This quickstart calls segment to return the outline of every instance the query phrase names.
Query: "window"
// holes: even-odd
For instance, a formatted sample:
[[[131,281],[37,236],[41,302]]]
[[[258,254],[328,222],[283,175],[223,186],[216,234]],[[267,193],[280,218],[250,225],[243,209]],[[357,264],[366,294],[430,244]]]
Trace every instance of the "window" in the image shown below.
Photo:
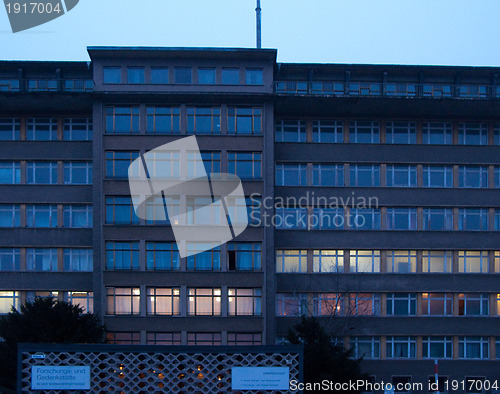
[[[344,186],[344,166],[341,164],[313,164],[313,186]]]
[[[387,316],[416,316],[416,294],[410,293],[388,293],[387,296]]]
[[[88,205],[65,205],[63,209],[63,219],[64,227],[71,228],[92,228],[93,224],[92,206]]]
[[[154,84],[168,84],[169,82],[169,71],[168,67],[151,67],[151,83]]]
[[[198,68],[198,84],[210,85],[214,85],[216,82],[216,69],[214,68]]]
[[[249,85],[263,85],[263,70],[261,69],[253,69],[247,68],[245,71],[245,76],[246,84]]]
[[[308,228],[316,229],[321,230],[340,230],[344,229],[344,212],[343,208],[314,208],[312,214],[309,219],[309,223]]]
[[[63,254],[64,272],[93,272],[93,253],[92,249],[68,249],[63,249]]]
[[[489,337],[469,337],[463,336],[459,338],[459,359],[489,359]]]
[[[187,335],[187,345],[214,346],[218,346],[222,344],[222,340],[221,333],[214,333],[202,332],[198,333],[188,332]]]
[[[313,305],[312,316],[339,316],[343,315],[344,311],[344,306],[343,308],[344,301],[343,297],[339,294],[329,293],[315,293],[313,296]]]
[[[20,140],[20,119],[12,118],[0,118],[0,141],[13,141]]]
[[[381,259],[379,250],[350,250],[350,273],[376,273],[380,272]]]
[[[58,139],[57,132],[57,118],[32,118],[27,120],[26,125],[26,140],[31,141],[55,141]]]
[[[139,242],[116,242],[108,241],[106,244],[106,270],[139,270]]]
[[[276,273],[302,273],[307,272],[307,250],[276,250]]]
[[[453,252],[449,251],[422,251],[422,272],[427,273],[451,273],[453,264]]]
[[[275,142],[294,142],[298,143],[302,142],[306,142],[306,125],[305,121],[297,120],[277,120],[275,126]]]
[[[26,227],[37,227],[42,228],[57,227],[58,222],[57,217],[57,205],[26,205]]]
[[[262,175],[262,152],[228,152],[228,172],[235,174],[242,179],[261,179]]]
[[[146,134],[180,134],[180,107],[162,107],[156,106],[152,107],[148,106],[146,109]]]
[[[139,219],[136,215],[132,201],[132,198],[128,197],[106,197],[105,201],[106,203],[106,224],[126,225],[135,224],[139,224]]]
[[[84,185],[88,185],[92,184],[92,163],[86,162],[64,162],[64,184]]]
[[[139,152],[125,151],[106,151],[105,155],[106,159],[106,178],[128,178],[128,173],[129,167],[132,162],[139,157]],[[140,174],[135,174],[133,175],[137,176]]]
[[[255,243],[228,243],[228,270],[231,271],[237,270],[238,271],[260,271],[262,267],[261,258],[261,243],[253,242]]]
[[[93,137],[93,127],[92,118],[64,118],[63,135],[63,141],[92,141]]]
[[[121,68],[119,67],[103,67],[103,83],[106,84],[120,84],[121,82]]]
[[[417,187],[417,167],[413,165],[406,165],[408,166],[400,165],[387,165],[387,187]]]
[[[168,216],[169,212],[174,216],[179,216],[180,206],[180,199],[177,197],[153,197],[146,200],[146,225],[170,225],[170,220]],[[132,213],[135,217],[135,213],[133,206],[131,206]],[[178,220],[177,217],[174,221],[175,224],[178,224]],[[138,220],[137,218],[132,220]],[[167,210],[164,208],[167,207]]]
[[[220,247],[218,244],[212,243],[196,243],[188,242],[187,245],[188,256],[187,259],[187,270],[221,270]]]
[[[417,208],[387,208],[387,230],[417,230]]]
[[[349,132],[350,133],[349,140],[350,143],[380,143],[380,133],[379,122],[375,121],[353,121],[350,123]]]
[[[380,294],[372,293],[358,293],[354,294],[350,294],[350,314],[357,316],[376,316],[380,315],[381,311],[381,301]]]
[[[147,345],[181,345],[181,332],[147,332]]]
[[[27,184],[57,184],[57,162],[27,162]]]
[[[391,144],[416,144],[416,123],[414,122],[395,121],[391,121],[386,123],[386,143]]]
[[[488,273],[489,260],[487,251],[459,251],[459,272],[464,273]]]
[[[313,142],[320,143],[343,143],[343,121],[335,121],[319,120],[317,121],[313,121]]]
[[[180,288],[147,288],[147,315],[180,315]]]
[[[262,107],[228,107],[228,134],[245,135],[262,135]]]
[[[190,225],[196,224],[197,225],[203,225],[207,226],[212,225],[219,225],[225,221],[225,212],[221,198],[213,198],[209,196],[207,197],[197,197],[195,198],[187,197],[187,224]]]
[[[422,142],[423,144],[442,145],[448,145],[452,144],[452,124],[448,122],[427,122],[422,125],[422,131],[423,135]]]
[[[237,288],[228,288],[228,316],[260,316],[262,313],[262,289],[258,288],[251,289]]]
[[[376,359],[380,358],[380,337],[374,336],[355,336],[350,338],[350,348],[353,349],[353,356],[356,358],[372,359]]]
[[[313,250],[313,272],[320,273],[331,273],[344,272],[344,254],[343,250]]]
[[[262,205],[261,197],[252,197],[250,198],[246,198],[243,202],[243,199],[237,199],[236,201],[232,201],[229,199],[228,207],[229,215],[233,223],[239,223],[240,221],[238,218],[239,212],[244,209],[240,206],[246,206],[247,214],[247,219],[249,227],[258,227],[262,225],[261,213],[261,209]]]
[[[459,123],[458,145],[488,145],[488,125],[484,123]]]
[[[37,298],[53,298],[56,300],[60,299],[59,298],[59,292],[57,291],[27,291],[26,294],[26,299],[28,302],[32,302]]]
[[[239,70],[239,68],[223,68],[222,71],[222,84],[227,85],[239,85],[240,81]]]
[[[499,209],[495,209],[494,212],[494,227],[495,231],[499,231],[500,229],[500,211]]]
[[[0,162],[0,184],[21,184],[21,174],[20,163],[12,162]]]
[[[146,242],[146,270],[180,270],[180,257],[177,245],[176,243],[164,242]]]
[[[106,288],[107,300],[107,315],[139,315],[140,297],[140,288],[129,288],[111,287]]]
[[[464,231],[488,231],[488,209],[479,208],[466,208],[464,209],[459,209],[459,230]]]
[[[139,134],[139,106],[127,107],[116,107],[106,107],[106,133],[111,134]]]
[[[227,344],[230,346],[249,346],[262,345],[262,333],[256,333],[234,332],[228,332],[227,337]]]
[[[73,291],[69,292],[64,292],[63,297],[64,301],[70,303],[71,305],[80,307],[83,309],[83,313],[93,313],[93,292],[86,292]]]
[[[415,273],[417,260],[416,251],[398,250],[400,251],[387,251],[386,258],[386,271],[390,273]]]
[[[141,336],[140,332],[109,332],[108,330],[107,334],[107,340],[109,344],[130,345],[137,345],[141,343],[140,336]]]
[[[0,248],[0,271],[20,271],[20,249],[10,248]]]
[[[144,67],[127,67],[127,83],[130,84],[144,84],[145,82],[145,71]]]
[[[432,166],[423,166],[423,187],[436,188],[449,188],[453,187],[453,170],[452,166]]]
[[[477,294],[471,293],[465,294],[461,293],[463,294],[459,294],[458,307],[458,316],[489,316],[489,294]]]
[[[188,288],[188,315],[221,315],[221,288]]]
[[[221,116],[220,107],[187,107],[187,134],[220,134]]]
[[[303,293],[277,293],[276,296],[277,305],[276,310],[276,315],[279,316],[292,316],[290,317],[307,315],[308,309],[307,294]]]
[[[453,300],[453,294],[449,293],[422,293],[422,316],[452,316]]]
[[[58,266],[57,249],[26,249],[26,269],[29,271],[49,271],[54,272],[58,271]]]
[[[488,188],[488,168],[485,166],[459,166],[459,188]]]
[[[500,188],[500,167],[496,166],[494,168],[494,184],[495,188]],[[500,146],[500,143],[499,144]]]
[[[191,84],[192,82],[192,71],[191,67],[175,67],[174,71],[175,81],[176,84]]]
[[[221,156],[220,152],[187,152],[187,172],[188,178],[195,178],[207,176],[211,177],[211,174],[216,174],[220,173],[221,169]]]
[[[445,208],[444,209],[436,208],[423,208],[423,230],[434,231],[449,231],[453,230],[453,210]]]
[[[281,230],[291,230],[304,229],[308,228],[307,208],[276,208],[275,214],[276,229]]]
[[[276,163],[276,186],[307,186],[307,164],[280,164]]]
[[[0,227],[9,228],[20,227],[20,205],[0,205]]]
[[[422,338],[422,357],[426,359],[452,359],[453,338],[448,336],[428,336]]]
[[[350,164],[350,187],[380,187],[380,165],[366,165]]]
[[[145,156],[145,167],[148,169],[148,178],[174,178],[179,179],[181,167],[179,152],[173,151],[150,151]],[[138,166],[136,167],[142,168],[142,166]]]
[[[0,314],[6,314],[10,312],[12,307],[13,307],[17,310],[21,309],[20,308],[20,297],[19,292],[15,291],[0,291]]]
[[[416,338],[408,336],[388,336],[386,339],[386,356],[388,359],[407,358],[416,358]]]
[[[354,230],[381,230],[381,218],[380,209],[372,208],[355,208],[350,210],[350,216],[349,220],[350,228]]]

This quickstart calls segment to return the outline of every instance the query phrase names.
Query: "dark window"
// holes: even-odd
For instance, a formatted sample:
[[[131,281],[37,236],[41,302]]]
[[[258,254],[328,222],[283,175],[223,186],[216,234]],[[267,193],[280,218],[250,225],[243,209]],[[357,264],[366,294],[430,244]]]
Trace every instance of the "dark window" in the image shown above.
[[[120,84],[121,82],[121,68],[119,67],[104,67],[103,70],[103,82],[106,84]]]
[[[192,82],[192,71],[191,67],[176,67],[175,70],[175,83],[180,84],[191,84]]]
[[[128,169],[130,165],[133,161],[139,157],[139,152],[121,151],[108,151],[105,153],[106,161],[106,178],[128,178]]]
[[[262,153],[258,152],[228,152],[228,172],[235,174],[242,179],[261,179],[262,175]]]
[[[130,84],[144,84],[145,80],[145,72],[144,67],[131,67],[127,68],[127,83]]]
[[[0,141],[12,141],[20,139],[20,119],[8,118],[0,118]]]
[[[152,67],[151,70],[151,83],[154,84],[168,84],[169,82],[169,69],[167,68],[156,68]]]
[[[64,119],[63,140],[68,141],[92,141],[93,131],[92,118],[86,118],[76,119],[68,118]]]
[[[261,243],[230,243],[228,246],[228,270],[257,271],[261,270]]]
[[[246,84],[249,85],[263,85],[263,70],[261,69],[246,69]]]
[[[180,270],[180,257],[177,245],[176,243],[162,242],[148,242],[146,248],[147,249],[146,256],[146,266],[147,270]]]
[[[233,134],[246,135],[255,134],[259,135],[262,134],[262,107],[228,107],[228,134]]]
[[[216,83],[216,69],[214,68],[199,68],[198,71],[198,83],[201,84],[212,85]]]
[[[275,142],[306,142],[306,121],[288,120],[280,120],[276,121],[275,132]]]
[[[26,139],[32,141],[53,141],[57,140],[57,119],[53,118],[33,118],[27,120],[26,131]]]
[[[106,107],[106,133],[113,134],[139,134],[139,107]]]
[[[136,216],[131,197],[106,197],[106,224],[116,224],[120,225],[135,224],[139,224],[139,218]]]
[[[187,130],[188,134],[220,134],[220,126],[221,122],[220,107],[187,107]]]
[[[222,84],[227,85],[237,85],[240,83],[239,80],[239,68],[223,68],[222,71]]]
[[[111,270],[124,270],[139,269],[139,242],[106,242],[106,269]]]
[[[146,134],[180,134],[180,107],[159,107],[146,107],[147,119],[147,123]]]

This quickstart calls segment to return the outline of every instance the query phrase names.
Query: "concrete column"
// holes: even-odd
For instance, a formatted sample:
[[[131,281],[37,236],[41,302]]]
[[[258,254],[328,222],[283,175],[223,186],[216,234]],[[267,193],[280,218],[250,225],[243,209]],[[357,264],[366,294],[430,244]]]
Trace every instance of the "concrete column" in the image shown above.
[[[139,314],[142,318],[142,316],[147,316],[147,296],[146,285],[140,285],[140,307]]]
[[[349,120],[344,119],[343,122],[343,135],[344,143],[349,143],[349,128],[350,124]]]
[[[306,124],[306,141],[309,142],[313,142],[313,120],[311,119],[307,119]]]
[[[382,120],[379,122],[380,126],[380,143],[382,143],[382,144],[386,143],[386,121],[384,120]]]
[[[227,135],[228,133],[228,114],[227,110],[228,106],[226,104],[222,104],[220,109],[221,113],[220,118],[221,123],[220,127],[221,131],[221,135]],[[273,131],[274,133],[274,129],[273,127]]]
[[[221,289],[221,317],[227,317],[228,315],[228,309],[229,305],[228,298],[228,286],[222,286]]]
[[[146,242],[143,238],[142,240],[139,240],[139,270],[141,271],[145,271],[146,269]]]
[[[417,121],[416,124],[416,140],[417,144],[422,144],[423,138],[422,121]]]
[[[59,117],[57,119],[57,140],[62,141],[63,139],[63,118]]]
[[[188,308],[187,309],[188,301],[187,286],[181,284],[180,289],[180,316],[188,316],[187,312]],[[184,345],[185,343],[185,337],[182,336],[182,333],[181,335],[181,341]]]
[[[20,140],[24,141],[25,139],[26,141],[26,117],[21,117],[20,120]]]

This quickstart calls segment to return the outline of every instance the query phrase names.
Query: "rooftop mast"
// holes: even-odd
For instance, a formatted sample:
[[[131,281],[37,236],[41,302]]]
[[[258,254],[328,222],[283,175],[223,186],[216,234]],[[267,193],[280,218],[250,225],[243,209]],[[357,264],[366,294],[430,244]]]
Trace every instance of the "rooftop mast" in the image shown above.
[[[260,0],[257,0],[256,17],[257,38],[257,49],[261,49],[262,45],[261,44],[261,13]]]

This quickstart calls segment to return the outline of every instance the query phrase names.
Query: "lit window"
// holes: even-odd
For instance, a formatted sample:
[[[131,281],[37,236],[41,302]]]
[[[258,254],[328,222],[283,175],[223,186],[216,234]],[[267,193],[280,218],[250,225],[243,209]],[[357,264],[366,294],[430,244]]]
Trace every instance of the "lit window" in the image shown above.
[[[188,315],[221,315],[221,288],[188,288]]]
[[[259,316],[262,314],[262,290],[259,288],[252,289],[232,288],[228,288],[228,316],[235,316],[242,315]]]
[[[307,272],[307,250],[276,250],[276,273],[300,273]]]
[[[180,315],[180,288],[147,288],[147,315]]]
[[[464,273],[488,273],[489,269],[489,259],[487,251],[459,251],[459,272]]]
[[[303,293],[277,293],[276,296],[277,307],[276,308],[276,316],[288,316],[292,317],[299,316],[304,316],[308,314],[308,309],[307,294]]]
[[[350,250],[350,272],[355,273],[379,273],[381,264],[380,259],[381,259],[379,250]]]
[[[110,287],[106,288],[107,300],[107,315],[139,315],[140,299],[140,288],[121,288]]]
[[[453,308],[453,295],[450,293],[422,293],[422,316],[451,316]]]
[[[10,312],[11,312],[11,308],[13,307],[17,310],[19,310],[20,306],[20,295],[18,291],[0,291],[0,314],[6,314]]]
[[[339,316],[343,314],[344,310],[343,304],[345,299],[339,294],[325,293],[315,293],[313,297],[313,305],[312,316]]]
[[[73,291],[69,292],[65,292],[63,295],[63,299],[67,302],[74,306],[78,306],[82,308],[84,313],[93,313],[93,292],[84,292]]]
[[[422,262],[422,272],[431,273],[451,273],[453,264],[453,252],[449,251],[423,251]]]
[[[386,271],[390,273],[416,273],[416,264],[417,260],[416,251],[406,251],[400,250],[398,251],[387,251],[386,260]]]
[[[376,316],[380,315],[381,311],[381,301],[380,294],[372,293],[356,293],[354,294],[350,294],[350,311],[353,315],[358,316]]]
[[[313,250],[313,272],[322,273],[331,273],[344,272],[344,255],[343,250]]]

